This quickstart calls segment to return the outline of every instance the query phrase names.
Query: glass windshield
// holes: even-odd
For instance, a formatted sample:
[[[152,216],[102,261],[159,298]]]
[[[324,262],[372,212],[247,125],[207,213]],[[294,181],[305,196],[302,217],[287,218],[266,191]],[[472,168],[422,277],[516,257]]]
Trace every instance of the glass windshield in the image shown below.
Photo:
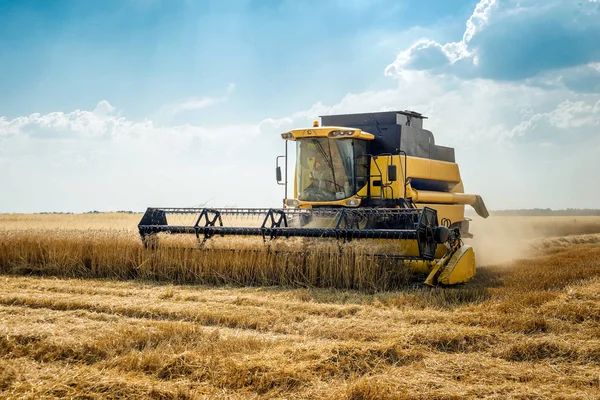
[[[347,198],[355,194],[354,161],[353,139],[306,138],[297,141],[296,187],[299,200],[308,201],[333,201]]]

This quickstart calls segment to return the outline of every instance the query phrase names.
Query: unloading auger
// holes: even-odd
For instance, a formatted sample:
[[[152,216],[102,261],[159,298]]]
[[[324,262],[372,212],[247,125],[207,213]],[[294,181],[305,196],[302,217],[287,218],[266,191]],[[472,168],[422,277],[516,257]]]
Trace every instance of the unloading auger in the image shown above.
[[[473,248],[464,244],[461,237],[470,237],[468,220],[464,214],[465,205],[471,205],[480,216],[487,218],[488,212],[482,199],[479,195],[465,194],[458,166],[454,161],[454,149],[436,145],[432,133],[422,128],[423,115],[409,111],[323,116],[321,127],[316,121],[312,128],[292,130],[281,135],[286,142],[285,155],[277,157],[276,173],[278,183],[284,185],[287,196],[288,143],[296,142],[296,160],[292,198],[284,198],[284,208],[148,208],[138,226],[144,245],[151,248],[156,247],[158,235],[163,233],[195,235],[201,249],[212,237],[241,236],[261,237],[265,242],[294,237],[336,240],[340,242],[366,242],[374,244],[388,243],[387,251],[380,253],[374,249],[371,259],[393,259],[397,268],[409,268],[413,273],[427,275],[424,283],[431,286],[465,283],[475,275],[476,263]],[[309,253],[316,250],[306,246],[292,250],[296,254]],[[285,175],[279,163],[281,159],[285,160]]]

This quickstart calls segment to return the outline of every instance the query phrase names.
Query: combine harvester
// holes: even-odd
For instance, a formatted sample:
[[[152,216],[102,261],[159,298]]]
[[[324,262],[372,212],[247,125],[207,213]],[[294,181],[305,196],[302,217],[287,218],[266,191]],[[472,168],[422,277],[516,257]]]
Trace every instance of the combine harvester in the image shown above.
[[[276,173],[278,184],[283,185],[287,197],[288,144],[293,141],[296,149],[293,198],[284,198],[283,208],[272,209],[232,208],[148,208],[139,224],[139,232],[145,245],[155,247],[158,233],[195,235],[202,248],[207,240],[216,236],[257,236],[268,242],[280,238],[319,238],[309,242],[300,242],[302,248],[292,251],[297,254],[308,254],[319,250],[317,243],[328,241],[369,243],[368,248],[376,248],[382,243],[387,243],[387,252],[372,254],[371,263],[380,259],[393,260],[394,268],[407,268],[413,273],[426,276],[424,283],[429,286],[465,283],[475,275],[476,263],[473,249],[463,243],[462,238],[469,237],[469,221],[465,216],[465,205],[471,205],[480,217],[487,218],[488,212],[480,195],[465,194],[453,148],[436,145],[432,132],[423,129],[424,115],[411,111],[384,112],[322,116],[320,126],[316,120],[312,127],[292,130],[281,135],[285,142],[285,155],[276,158]],[[268,245],[264,248],[231,251],[272,251]],[[252,218],[257,218],[259,222],[240,224]]]

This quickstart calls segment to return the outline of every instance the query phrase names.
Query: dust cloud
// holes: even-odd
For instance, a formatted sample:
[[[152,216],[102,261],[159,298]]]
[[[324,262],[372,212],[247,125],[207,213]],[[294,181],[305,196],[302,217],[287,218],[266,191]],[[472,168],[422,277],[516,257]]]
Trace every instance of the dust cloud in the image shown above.
[[[595,243],[600,242],[600,217],[568,217],[552,216],[548,217],[536,216],[491,216],[486,219],[475,217],[470,224],[470,231],[475,237],[471,239],[464,239],[465,243],[474,246],[476,253],[478,266],[494,265],[507,263],[514,260],[533,257],[539,254],[540,250],[550,247],[562,247],[577,243]]]
[[[470,224],[470,232],[475,236],[471,239],[465,239],[464,242],[474,247],[476,254],[478,266],[482,266],[500,264],[515,260],[534,256],[531,246],[532,240],[539,236],[530,224],[519,224],[517,218],[509,217],[496,217],[492,216],[487,219],[479,218],[473,220]]]

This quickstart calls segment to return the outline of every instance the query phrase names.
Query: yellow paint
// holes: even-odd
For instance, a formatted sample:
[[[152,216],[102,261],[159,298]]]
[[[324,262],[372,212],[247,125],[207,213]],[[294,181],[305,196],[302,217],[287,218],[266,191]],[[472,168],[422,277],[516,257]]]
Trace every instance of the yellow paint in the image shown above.
[[[437,277],[444,266],[447,262],[451,256],[451,255],[452,254],[448,253],[435,263],[429,274],[424,282],[425,285],[432,286],[436,286],[437,284]]]
[[[424,260],[418,260],[402,261],[403,268],[409,268],[414,274],[428,274],[424,284],[431,286],[444,285],[454,285],[468,282],[475,274],[475,255],[472,247],[467,245],[463,245],[453,252],[449,252],[440,257],[430,261]]]
[[[359,196],[353,196],[348,198],[334,201],[318,202],[318,206],[342,206],[352,208],[359,207],[362,200]],[[311,208],[317,203],[311,202],[298,200],[294,199],[298,202],[298,208],[306,209]],[[359,204],[353,205],[347,204],[349,200],[357,200]],[[287,204],[288,199],[284,199],[284,203]],[[296,187],[295,185],[294,190],[296,192]],[[295,196],[297,197],[297,195],[295,192]]]
[[[401,155],[387,155],[371,157],[369,182],[349,199],[363,199],[367,197],[388,199],[411,198],[418,208],[429,207],[436,209],[439,223],[445,218],[454,224],[465,220],[465,205],[474,205],[478,199],[475,195],[465,194],[458,165],[455,163]],[[434,285],[449,285],[466,282],[475,274],[475,256],[472,247],[458,243],[449,251],[445,245],[439,245],[434,260],[403,261],[402,263],[417,273],[429,274],[425,284]],[[340,127],[312,127],[314,128],[293,130],[287,133],[287,140],[311,137],[349,138],[373,140],[373,135],[357,129]],[[398,254],[409,256],[419,256],[417,241],[411,240],[394,241],[398,246]],[[411,182],[413,180],[433,181],[445,185],[447,191],[416,190],[412,187]],[[323,206],[337,206],[348,207],[346,198],[338,201],[318,202],[299,201],[298,208],[310,208],[316,205]],[[393,182],[388,180],[388,165],[396,165],[397,180]],[[352,135],[330,137],[329,133],[337,130],[352,131]],[[353,207],[362,206],[363,202]]]
[[[295,129],[285,133],[291,136],[283,139],[288,140],[296,140],[302,138],[308,138],[329,137],[333,139],[344,139],[350,138],[366,140],[374,140],[374,135],[363,131],[359,129],[344,127],[338,127],[328,126],[326,127],[314,127],[306,129]],[[329,134],[334,131],[352,132],[352,135],[347,135],[330,137]]]
[[[458,164],[449,162],[434,160],[428,160],[411,157],[408,157],[413,159],[413,163],[417,160],[424,160],[429,162],[430,168],[430,172],[429,177],[437,180],[455,183],[457,183],[461,181]],[[411,173],[412,175],[410,166],[408,169],[410,175]],[[408,175],[411,177],[418,177],[416,176]]]
[[[442,224],[441,223],[443,218],[449,219],[452,223],[457,222],[463,221],[466,219],[464,217],[465,209],[464,205],[446,204],[415,203],[418,208],[428,207],[436,209],[438,217],[438,223]]]
[[[437,278],[437,283],[443,285],[453,285],[467,282],[475,275],[476,269],[476,264],[475,255],[472,247],[467,245],[463,245],[454,253],[445,267],[439,274]]]
[[[411,189],[413,188],[407,183],[407,197],[412,198],[415,202],[420,203],[445,204],[460,204],[464,205],[467,204],[471,205],[476,203],[477,199],[475,195],[461,193],[428,191]]]
[[[371,175],[381,175],[370,178],[370,197],[391,199],[395,198],[412,198],[419,208],[426,206],[436,209],[438,213],[438,220],[445,218],[449,219],[452,223],[464,221],[464,204],[474,204],[477,198],[473,195],[463,194],[463,188],[458,165],[454,163],[410,157],[406,157],[402,155],[394,156],[380,156],[371,160]],[[448,182],[451,187],[450,192],[417,191],[408,184],[405,188],[402,183],[413,178]],[[390,182],[387,175],[387,167],[390,163],[396,165],[398,179],[394,182]],[[358,191],[357,196],[366,197],[368,192],[367,185]],[[383,186],[375,186],[373,181],[381,181]]]

